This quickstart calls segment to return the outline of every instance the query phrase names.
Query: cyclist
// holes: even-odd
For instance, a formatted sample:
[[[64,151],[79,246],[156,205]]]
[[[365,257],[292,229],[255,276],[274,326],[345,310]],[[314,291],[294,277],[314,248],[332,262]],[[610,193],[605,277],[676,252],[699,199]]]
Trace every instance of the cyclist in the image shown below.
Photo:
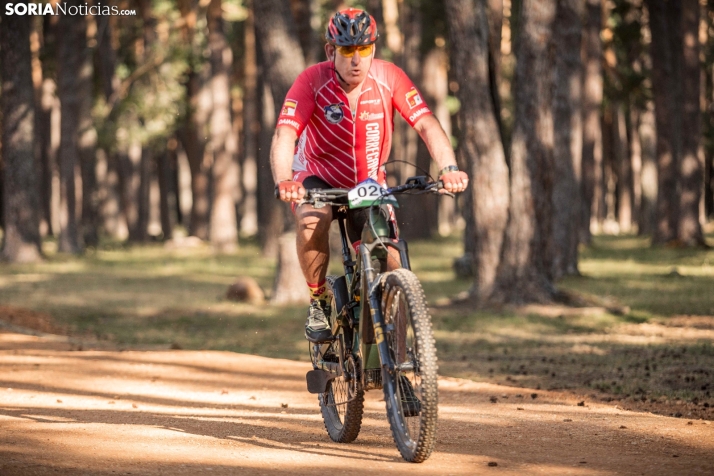
[[[384,165],[390,152],[394,108],[419,133],[440,170],[439,175],[446,191],[455,193],[464,191],[468,183],[468,176],[458,169],[449,139],[413,84],[404,72],[393,64],[375,58],[375,43],[379,35],[374,18],[365,11],[351,8],[337,12],[329,21],[325,36],[327,61],[311,66],[299,75],[286,96],[272,141],[270,157],[277,195],[285,202],[295,202],[304,197],[305,189],[351,188],[369,177],[384,185],[386,181]],[[325,311],[329,309],[330,299],[325,283],[329,257],[329,229],[334,211],[329,207],[317,209],[307,205],[296,208],[293,203],[297,224],[297,249],[300,264],[309,289],[310,303],[305,330],[306,338],[313,342],[324,342],[331,334]],[[348,219],[348,234],[353,246],[357,247],[366,216],[354,212]],[[392,217],[392,235],[396,238],[396,226]]]

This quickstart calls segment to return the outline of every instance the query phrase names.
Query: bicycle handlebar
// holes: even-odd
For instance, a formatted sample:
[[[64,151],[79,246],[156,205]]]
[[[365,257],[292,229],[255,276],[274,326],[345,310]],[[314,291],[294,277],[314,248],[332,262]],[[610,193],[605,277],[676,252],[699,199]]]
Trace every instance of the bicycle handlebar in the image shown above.
[[[325,205],[345,205],[347,195],[351,189],[337,188],[331,189],[310,189],[306,190],[305,198],[297,202],[298,206],[305,204],[314,204],[319,202]],[[410,177],[404,184],[384,189],[383,195],[397,194],[412,190],[417,190],[430,191],[435,193],[444,188],[442,181],[432,182],[427,182],[425,175],[424,176]],[[447,192],[445,193],[453,197],[453,194]],[[344,201],[334,202],[341,199],[345,199]]]

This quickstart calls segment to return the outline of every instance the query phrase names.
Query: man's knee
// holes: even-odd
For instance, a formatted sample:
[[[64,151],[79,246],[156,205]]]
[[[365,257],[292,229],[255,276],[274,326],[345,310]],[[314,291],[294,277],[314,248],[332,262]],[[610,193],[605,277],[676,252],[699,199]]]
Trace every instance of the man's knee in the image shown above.
[[[311,236],[315,233],[321,234],[329,231],[330,224],[332,220],[332,215],[330,207],[325,207],[321,209],[316,209],[312,207],[302,206],[304,207],[299,207],[296,213],[297,229],[299,233]]]

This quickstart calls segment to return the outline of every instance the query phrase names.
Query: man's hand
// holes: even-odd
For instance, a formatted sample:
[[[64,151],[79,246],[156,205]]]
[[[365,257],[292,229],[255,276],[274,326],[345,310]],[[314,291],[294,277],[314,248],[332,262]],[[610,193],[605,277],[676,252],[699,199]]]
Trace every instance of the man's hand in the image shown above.
[[[459,193],[464,191],[467,187],[469,181],[468,177],[466,173],[461,171],[454,171],[445,173],[438,178],[443,182],[444,186],[444,190],[451,193]]]
[[[286,180],[288,181],[282,181],[276,184],[276,197],[283,201],[288,202],[299,201],[305,196],[305,189],[301,182]]]

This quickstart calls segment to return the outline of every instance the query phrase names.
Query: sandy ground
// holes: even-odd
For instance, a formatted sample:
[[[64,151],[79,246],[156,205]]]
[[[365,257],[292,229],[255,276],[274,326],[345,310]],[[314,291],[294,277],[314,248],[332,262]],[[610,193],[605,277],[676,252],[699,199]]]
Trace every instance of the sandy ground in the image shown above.
[[[532,474],[604,475],[608,474],[671,475],[714,474],[714,424],[708,421],[673,418],[623,410],[612,404],[587,402],[581,407],[574,396],[445,378],[440,380],[440,414],[437,448],[429,460],[419,465],[403,462],[395,448],[386,420],[380,391],[368,392],[363,428],[355,444],[332,444],[323,428],[316,397],[306,392],[304,378],[308,364],[225,352],[79,350],[65,337],[24,335],[0,329],[0,475],[95,474],[265,474],[409,474],[413,475]]]

